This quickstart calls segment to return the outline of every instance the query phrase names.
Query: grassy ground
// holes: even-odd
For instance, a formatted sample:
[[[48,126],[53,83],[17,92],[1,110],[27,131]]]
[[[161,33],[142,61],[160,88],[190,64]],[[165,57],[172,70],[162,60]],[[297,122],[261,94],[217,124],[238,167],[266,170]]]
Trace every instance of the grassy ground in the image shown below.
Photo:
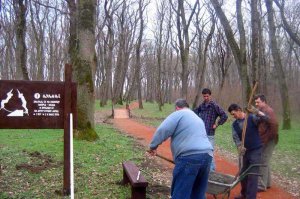
[[[112,101],[110,100],[107,101],[107,105],[106,105],[102,107],[100,107],[100,100],[95,100],[95,110],[99,110],[103,111],[108,110],[112,110]],[[124,105],[115,104],[117,105],[114,105],[114,108],[123,108],[125,107],[125,103]]]
[[[162,111],[159,111],[158,107],[159,106],[155,103],[144,102],[143,105],[144,109],[136,109],[132,110],[132,115],[139,120],[144,123],[148,125],[156,127],[160,124],[163,119],[175,110],[175,108],[173,104],[164,104],[163,108],[162,106]]]
[[[63,186],[63,132],[60,130],[0,130],[0,162],[1,166],[0,179],[0,198],[63,198],[55,193],[56,190],[61,191]],[[97,125],[96,130],[99,135],[99,139],[94,142],[90,142],[74,140],[74,160],[75,182],[75,198],[109,198],[124,199],[130,197],[130,188],[127,186],[121,186],[120,182],[122,179],[122,168],[121,163],[125,160],[129,160],[134,161],[137,165],[144,164],[145,159],[143,150],[135,143],[133,139],[117,132],[109,126],[103,125]],[[36,169],[45,166],[41,172],[33,173],[21,167],[25,163]],[[146,196],[149,198],[161,198],[154,194]]]
[[[63,132],[60,130],[0,130],[0,198],[63,198],[55,193],[56,190],[61,190],[63,185]],[[152,178],[153,173],[160,171],[148,168],[143,152],[140,147],[136,145],[133,139],[117,132],[110,126],[105,125],[97,125],[96,130],[99,136],[99,140],[92,142],[74,140],[75,193],[75,198],[114,198],[121,199],[129,198],[130,194],[130,188],[119,184],[122,178],[122,174],[121,163],[125,160],[131,160],[138,164],[142,168],[147,168],[144,174],[151,184],[158,187],[161,191],[155,191],[150,187],[147,192],[147,198],[165,198],[169,190],[169,187],[159,187]],[[294,129],[287,131],[280,131],[280,141],[276,148],[275,153],[272,159],[272,166],[276,172],[288,178],[292,181],[300,182],[300,124],[295,122],[292,125]],[[133,117],[152,126],[157,127],[164,118],[169,114],[174,111],[174,106],[166,103],[162,112],[158,111],[158,104],[144,103],[144,110],[136,109],[132,111]],[[219,127],[216,134],[216,143],[219,147],[235,154],[235,148],[232,141],[231,134],[231,121]],[[17,169],[23,162],[37,168],[46,164],[49,166],[39,173],[32,173],[27,170],[21,169]],[[95,104],[96,109],[105,111],[112,109],[110,105],[100,108],[98,103]]]
[[[299,156],[300,148],[300,123],[296,121],[292,121],[292,130],[280,130],[279,135],[279,142],[275,149],[272,159],[272,166],[273,170],[280,175],[285,177],[292,181],[296,181],[300,184],[300,154]],[[148,118],[145,123],[152,126],[157,127],[164,118],[174,110],[174,105],[166,104],[165,105],[162,112],[158,111],[157,104],[153,103],[144,103],[144,110],[132,110],[133,114],[143,122],[145,122],[140,118],[144,117]],[[234,154],[236,153],[236,149],[233,142],[231,132],[231,124],[233,119],[230,117],[228,122],[218,128],[216,134],[216,145],[220,148]],[[155,118],[151,120],[149,118]]]

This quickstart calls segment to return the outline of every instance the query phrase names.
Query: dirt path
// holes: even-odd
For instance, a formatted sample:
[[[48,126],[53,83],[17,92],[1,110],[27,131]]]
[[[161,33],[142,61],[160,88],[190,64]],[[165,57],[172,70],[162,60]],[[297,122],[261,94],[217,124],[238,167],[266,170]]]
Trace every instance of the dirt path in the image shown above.
[[[119,129],[123,132],[125,132],[129,135],[134,137],[142,144],[146,147],[148,146],[150,142],[155,131],[155,128],[146,126],[137,122],[132,119],[114,119],[112,121],[114,126]],[[295,199],[293,196],[276,185],[275,185],[266,192],[262,192],[258,193],[257,198],[260,199]],[[238,169],[236,164],[228,161],[224,158],[220,156],[215,152],[216,163],[217,167],[217,172],[234,175],[236,174]],[[167,158],[172,159],[170,148],[170,144],[169,140],[163,143],[158,149],[158,154]],[[238,184],[231,192],[231,198],[239,193],[240,187]],[[160,161],[162,162],[171,169],[173,168],[173,164],[166,161]],[[136,107],[136,103],[130,107],[132,109]],[[213,198],[210,194],[206,197],[209,199]]]

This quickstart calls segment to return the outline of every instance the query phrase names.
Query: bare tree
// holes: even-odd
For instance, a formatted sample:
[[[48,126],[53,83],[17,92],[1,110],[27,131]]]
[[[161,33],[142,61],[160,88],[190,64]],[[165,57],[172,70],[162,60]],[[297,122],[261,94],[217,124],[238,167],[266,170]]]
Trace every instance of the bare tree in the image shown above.
[[[188,94],[188,87],[189,65],[189,59],[190,43],[189,28],[194,14],[196,9],[199,4],[199,1],[196,1],[193,7],[189,6],[191,7],[191,11],[190,15],[187,20],[186,15],[185,6],[184,2],[187,2],[184,0],[178,0],[177,4],[177,8],[175,8],[173,3],[172,0],[170,0],[170,4],[171,4],[173,9],[176,13],[176,17],[177,33],[179,44],[181,63],[182,67],[181,78],[182,85],[181,94],[182,97],[187,98]]]
[[[279,52],[276,36],[276,29],[274,19],[274,12],[272,4],[273,4],[273,0],[265,0],[266,8],[267,8],[268,16],[269,33],[270,43],[273,60],[274,65],[276,70],[279,86],[283,111],[283,129],[290,129],[291,127],[291,118],[288,89],[286,82],[285,75],[282,64],[281,59],[280,50]]]
[[[264,34],[262,21],[260,16],[258,21],[258,25],[259,31],[258,29],[259,39],[259,48],[258,58],[257,75],[257,79],[259,83],[258,86],[258,90],[259,92],[267,94],[267,79],[268,75],[267,75],[266,52],[266,44]],[[263,10],[261,1],[259,1],[259,15],[262,16]]]
[[[100,97],[100,106],[103,106],[107,104],[107,100],[112,96],[112,83],[113,59],[114,55],[113,53],[116,43],[115,39],[114,18],[115,13],[119,8],[122,4],[117,1],[104,0],[104,12],[105,16],[102,24],[98,22],[98,37],[97,35],[99,52],[98,55],[101,60],[98,64],[98,70],[103,71],[101,72]]]
[[[118,36],[118,48],[116,54],[116,63],[114,76],[113,83],[114,83],[113,87],[112,98],[113,104],[120,103],[118,104],[123,104],[123,91],[125,84],[125,79],[127,84],[129,80],[126,77],[129,68],[129,64],[131,60],[134,42],[134,39],[137,23],[135,16],[138,14],[134,11],[130,10],[132,2],[130,2],[123,0],[122,2],[122,6],[121,10],[117,14]],[[128,84],[127,86],[128,91]]]
[[[26,34],[26,14],[27,10],[28,2],[27,0],[13,0],[13,5],[15,13],[16,19],[16,65],[20,72],[16,74],[23,76],[21,77],[25,80],[29,80],[29,76],[26,61],[27,63],[27,52],[25,40]]]
[[[66,42],[69,35],[68,36],[69,25],[68,20],[65,20],[67,15],[57,8],[52,8],[48,5],[43,5],[49,9],[49,13],[45,20],[47,30],[45,30],[45,34],[47,31],[47,36],[44,40],[44,54],[47,58],[44,60],[46,68],[45,77],[46,79],[54,81],[58,81],[62,79],[63,75],[63,65],[67,62],[68,54],[68,42]],[[66,3],[65,1],[60,3],[62,9]],[[57,5],[57,2],[54,3]],[[53,2],[55,1],[50,1]]]
[[[14,13],[13,8],[7,4],[5,4],[2,8],[1,17],[1,21],[0,19],[1,26],[0,37],[2,42],[0,42],[1,47],[3,54],[0,58],[2,58],[1,71],[1,79],[15,79],[16,77],[16,72],[15,63],[16,62],[15,55],[15,46],[14,37],[15,33],[14,28],[14,22],[13,15],[7,15],[4,13]]]
[[[285,4],[285,0],[282,0],[282,1],[281,5],[278,0],[274,0],[274,1],[280,10],[280,13],[283,24],[283,26],[285,30],[297,45],[300,46],[300,39],[296,32],[295,32],[289,24],[285,16],[284,12],[285,8],[284,10]]]
[[[157,12],[157,21],[159,22],[157,25],[157,33],[155,36],[157,65],[156,88],[157,86],[156,93],[156,100],[158,104],[159,111],[162,111],[162,107],[164,103],[163,98],[162,78],[161,75],[162,75],[163,61],[163,49],[165,48],[163,38],[164,31],[163,26],[166,20],[166,12],[167,6],[166,1],[162,1],[158,7]]]
[[[221,94],[224,87],[226,77],[230,66],[231,66],[232,62],[232,55],[229,44],[228,43],[225,37],[223,32],[218,28],[217,34],[215,36],[214,46],[211,48],[211,52],[209,58],[212,65],[212,67],[216,69],[218,76],[217,74],[218,79],[220,92],[219,93]]]
[[[215,26],[216,20],[215,22],[215,17],[211,12],[211,16],[208,21],[212,22],[211,23],[211,27],[209,32],[207,35],[206,40],[205,37],[204,31],[206,24],[207,26],[208,22],[205,22],[200,29],[200,20],[199,16],[200,12],[200,8],[196,13],[196,20],[197,40],[198,46],[196,51],[198,56],[196,73],[195,82],[195,89],[196,95],[193,102],[193,106],[191,107],[195,108],[198,104],[201,93],[201,89],[203,85],[204,81],[204,75],[206,70],[207,62],[207,57],[208,48],[213,36],[215,30]],[[203,42],[204,38],[205,40],[203,49]]]
[[[142,40],[144,33],[145,26],[144,21],[144,12],[146,8],[149,4],[149,1],[145,2],[144,0],[139,0],[139,7],[138,12],[139,10],[139,15],[140,25],[138,38],[136,46],[136,66],[135,77],[137,85],[138,99],[139,105],[139,109],[143,109],[142,99],[141,76],[141,48]]]
[[[233,33],[232,29],[226,16],[218,0],[211,0],[211,2],[222,25],[227,39],[233,53],[235,60],[236,66],[237,64],[239,74],[242,84],[242,100],[245,105],[247,103],[248,95],[250,95],[250,86],[249,79],[247,71],[246,47],[246,40],[244,27],[242,15],[241,6],[242,1],[241,0],[237,0],[236,3],[236,15],[239,33],[240,35],[240,46],[238,45]]]
[[[260,48],[259,47],[259,22],[260,18],[258,10],[258,1],[256,0],[251,0],[250,4],[251,8],[251,58],[252,78],[251,76],[252,81],[257,81],[258,79],[258,70],[259,52]]]
[[[137,22],[139,22],[139,34],[138,32],[137,40],[135,46],[135,55],[134,72],[131,86],[130,87],[128,93],[128,99],[134,94],[132,93],[137,93],[139,105],[139,109],[143,109],[141,83],[141,48],[142,40],[144,35],[145,23],[144,16],[144,12],[149,2],[150,1],[146,2],[143,0],[139,0],[138,3],[138,11]]]
[[[30,1],[29,5],[30,9],[31,16],[31,20],[30,20],[36,45],[36,58],[35,56],[37,68],[37,72],[32,74],[32,79],[40,80],[44,80],[45,60],[44,56],[45,58],[44,51],[45,51],[44,46],[44,40],[45,40],[44,36],[45,28],[44,26],[46,25],[45,21],[48,16],[49,11],[47,8],[43,10],[39,4]],[[43,12],[43,14],[40,13]]]

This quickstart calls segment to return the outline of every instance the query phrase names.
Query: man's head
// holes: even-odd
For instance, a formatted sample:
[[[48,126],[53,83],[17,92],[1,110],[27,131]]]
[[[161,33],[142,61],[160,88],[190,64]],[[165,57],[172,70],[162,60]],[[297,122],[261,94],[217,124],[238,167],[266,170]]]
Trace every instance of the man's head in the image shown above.
[[[207,88],[205,88],[202,90],[202,94],[204,102],[208,102],[211,101],[211,90]]]
[[[228,108],[228,112],[236,119],[243,119],[245,115],[240,106],[236,104],[231,104]]]
[[[189,105],[185,99],[177,99],[175,102],[175,109],[178,110],[185,108],[189,108]]]
[[[266,105],[267,104],[265,95],[261,94],[259,94],[254,97],[255,102],[255,106],[259,109],[264,108]]]

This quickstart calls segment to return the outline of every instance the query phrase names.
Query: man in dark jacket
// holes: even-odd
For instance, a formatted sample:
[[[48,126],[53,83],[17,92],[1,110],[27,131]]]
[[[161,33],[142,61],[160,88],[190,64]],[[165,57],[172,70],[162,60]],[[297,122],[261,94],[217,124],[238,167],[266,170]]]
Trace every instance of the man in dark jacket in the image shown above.
[[[228,109],[228,112],[236,119],[232,125],[232,133],[234,141],[237,147],[238,147],[239,153],[243,155],[242,166],[240,173],[243,173],[250,165],[257,164],[261,164],[262,143],[259,135],[258,128],[258,121],[266,119],[265,115],[261,112],[256,112],[257,116],[253,114],[249,114],[247,121],[247,126],[245,134],[244,147],[242,143],[242,136],[243,127],[246,115],[242,110],[239,105],[235,104],[231,104]],[[234,199],[256,199],[258,180],[258,175],[247,175],[241,182],[241,194]],[[259,174],[259,167],[252,167],[249,171],[249,173],[254,173]]]
[[[206,132],[210,142],[211,142],[212,146],[214,147],[215,140],[214,139],[215,131],[218,126],[224,124],[226,121],[228,117],[225,112],[217,103],[212,100],[211,93],[210,89],[206,88],[205,87],[202,91],[202,95],[204,100],[199,106],[198,108],[194,109],[194,112],[204,121],[205,125]],[[211,166],[211,170],[214,171],[216,167],[215,164],[214,158],[213,158]],[[220,119],[217,121],[218,116]]]

